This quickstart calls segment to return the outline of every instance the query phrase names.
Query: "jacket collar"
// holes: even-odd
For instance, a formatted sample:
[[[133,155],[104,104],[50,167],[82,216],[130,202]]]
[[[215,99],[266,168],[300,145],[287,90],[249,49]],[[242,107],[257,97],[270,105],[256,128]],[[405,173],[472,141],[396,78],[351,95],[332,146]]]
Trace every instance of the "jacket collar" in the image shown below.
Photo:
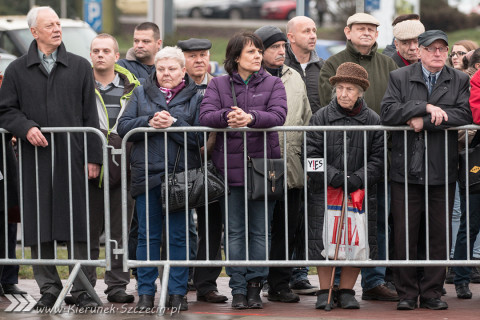
[[[27,53],[27,67],[30,67],[34,65],[41,64],[40,57],[39,59],[38,52],[38,48],[36,40],[33,40],[31,44]],[[58,63],[62,64],[67,67],[68,67],[68,57],[66,49],[63,42],[62,41],[60,45],[57,49],[57,58],[56,62],[58,65]]]
[[[156,72],[153,72],[146,80],[144,86],[145,93],[149,96],[151,100],[162,108],[167,109],[167,105],[165,97],[158,88],[156,84]],[[172,107],[176,105],[183,104],[190,100],[197,92],[196,83],[185,73],[185,87],[172,99],[168,105],[168,108]]]
[[[300,65],[292,49],[291,48],[290,43],[287,42],[286,45],[286,57],[288,57],[288,59],[296,64]],[[321,59],[318,55],[315,49],[311,53],[309,63],[308,61],[307,66],[314,63],[321,64]]]
[[[248,85],[250,86],[255,85],[261,82],[264,78],[268,76],[268,73],[262,68],[257,72],[252,74],[251,78],[249,80]],[[237,84],[244,86],[245,84],[243,80],[237,71],[233,71],[232,75],[230,76],[230,80],[233,80],[234,83]]]
[[[452,80],[456,71],[452,68],[445,65],[442,70],[437,80],[434,88],[431,94],[428,98],[428,102],[433,104],[437,103],[442,96],[448,92],[449,86],[443,86],[442,83],[448,82]],[[425,89],[428,93],[428,89],[424,79],[423,74],[421,62],[419,62],[412,65],[411,66],[409,78],[411,82],[421,82],[425,87]]]
[[[339,111],[338,108],[341,108],[337,103],[336,99],[332,99],[332,100],[327,107],[327,113],[329,122],[333,122],[346,118],[356,119],[355,120],[362,124],[366,124],[368,116],[368,112],[367,105],[364,99],[362,97],[362,108],[359,114],[358,114],[354,116],[348,116],[345,114]]]
[[[362,58],[371,60],[375,55],[377,51],[378,46],[377,42],[375,42],[370,51],[369,54],[365,55],[359,52],[356,48],[351,41],[352,40],[347,40],[347,43],[346,50],[351,54],[358,58],[362,57]]]

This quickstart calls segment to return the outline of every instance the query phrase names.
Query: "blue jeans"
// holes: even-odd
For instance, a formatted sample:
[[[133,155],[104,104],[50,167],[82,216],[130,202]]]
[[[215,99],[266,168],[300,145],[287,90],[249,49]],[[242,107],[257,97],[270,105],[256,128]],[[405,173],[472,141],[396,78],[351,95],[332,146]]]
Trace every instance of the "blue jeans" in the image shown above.
[[[158,186],[148,191],[149,223],[149,240],[150,260],[160,260],[160,251],[162,236],[163,220],[164,216],[160,199],[161,191],[161,187]],[[186,232],[185,211],[169,212],[169,232],[170,260],[186,260]],[[136,206],[138,217],[138,235],[137,260],[147,260],[146,200],[146,194],[141,194],[136,197]],[[155,291],[154,284],[158,276],[158,267],[137,267],[138,283],[138,294],[155,296]],[[168,294],[172,295],[175,294],[183,295],[187,294],[188,267],[172,267],[170,271],[168,286]]]
[[[384,182],[377,183],[377,234],[378,256],[378,260],[386,260],[386,244],[385,215],[387,212],[387,218],[390,212],[390,187],[388,184],[388,203],[386,207],[385,202],[385,189]],[[362,279],[361,280],[361,284],[363,291],[367,291],[385,283],[385,277],[386,267],[375,267],[373,268],[361,268]]]
[[[466,210],[466,194],[460,194],[461,216],[460,221],[460,225],[457,236],[454,255],[454,260],[467,260],[467,239]],[[469,224],[470,254],[470,260],[473,257],[474,243],[480,230],[480,194],[469,194],[469,219],[470,217]],[[458,266],[453,268],[455,273],[454,284],[457,285],[463,283],[469,283],[470,279],[471,267]]]
[[[462,213],[461,209],[461,205],[459,187],[458,183],[457,181],[456,188],[455,198],[452,216],[452,239],[451,252],[450,257],[453,258],[455,249],[457,234],[460,226]],[[470,245],[473,246],[473,257],[480,258],[480,233],[476,238],[475,242]]]
[[[230,187],[230,193],[228,197],[228,236],[227,240],[228,258],[231,260],[246,260],[246,251],[247,247],[246,242],[244,187]],[[265,212],[264,201],[248,201],[248,260],[266,260],[266,241],[265,218]],[[258,280],[264,280],[268,274],[268,267],[245,267],[227,267],[226,271],[230,278],[229,285],[232,291],[232,295],[237,294],[247,295],[247,282],[253,279]],[[268,201],[268,232],[270,229],[270,223],[272,218],[275,201]],[[226,224],[225,198],[221,197],[220,203]]]

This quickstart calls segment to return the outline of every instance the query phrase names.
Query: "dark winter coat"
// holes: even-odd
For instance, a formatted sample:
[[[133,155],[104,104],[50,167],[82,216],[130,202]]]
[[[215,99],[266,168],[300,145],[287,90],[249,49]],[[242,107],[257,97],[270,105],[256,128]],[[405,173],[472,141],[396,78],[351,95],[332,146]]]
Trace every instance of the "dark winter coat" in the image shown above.
[[[319,75],[321,70],[324,63],[324,60],[318,57],[316,51],[312,51],[310,60],[307,66],[304,71],[300,64],[297,60],[289,44],[287,44],[286,54],[285,59],[285,65],[289,66],[298,72],[301,76],[306,86],[307,94],[312,112],[312,114],[322,107],[319,98],[318,86],[319,82]]]
[[[253,116],[253,120],[248,127],[255,128],[267,128],[283,125],[286,119],[287,107],[285,88],[280,78],[271,76],[262,69],[257,73],[253,73],[247,85],[237,72],[212,79],[208,86],[200,108],[200,125],[217,128],[228,128],[227,117],[228,113],[232,111],[230,107],[234,105],[232,95],[231,82],[233,80],[238,107]],[[244,153],[243,132],[236,132],[227,132],[227,145],[228,183],[232,186],[244,186]],[[247,134],[247,155],[252,158],[264,158],[264,132],[252,132]],[[224,174],[224,136],[221,132],[217,136],[214,149],[212,153],[212,160],[221,173]],[[279,136],[277,132],[268,132],[266,144],[267,148],[266,158],[280,158]]]
[[[37,187],[40,213],[40,242],[54,241],[70,241],[70,218],[69,185],[71,185],[73,215],[74,241],[86,241],[86,219],[84,142],[82,133],[71,134],[71,180],[69,182],[67,138],[67,133],[57,133],[54,137],[55,144],[52,149],[51,134],[44,134],[50,146],[44,148],[38,147],[38,186],[35,177],[35,148],[26,139],[27,131],[33,127],[91,127],[98,128],[99,122],[96,108],[94,82],[91,66],[86,59],[67,52],[62,42],[58,49],[57,61],[50,74],[44,68],[38,55],[37,42],[33,40],[27,54],[12,62],[7,69],[0,92],[0,126],[11,132],[21,140],[24,207],[25,245],[37,244]],[[102,163],[100,139],[93,134],[88,136],[88,163]],[[55,166],[52,174],[52,162]]]
[[[0,140],[0,172],[2,177],[0,180],[0,219],[4,220],[5,205],[5,198],[7,202],[8,220],[10,222],[19,222],[18,207],[18,177],[17,160],[10,140],[12,135],[6,133],[5,138],[5,146],[3,144],[3,140]],[[4,238],[4,230],[0,228],[0,236]],[[7,196],[5,197],[5,188],[7,191]],[[3,137],[0,134],[0,139]],[[4,154],[4,147],[6,152]],[[6,166],[6,172],[4,169]]]
[[[156,72],[153,72],[143,85],[135,88],[123,114],[118,121],[117,132],[123,138],[130,130],[143,127],[150,128],[148,123],[155,113],[163,110],[167,111],[177,120],[171,127],[199,126],[198,115],[201,97],[197,92],[196,84],[189,76],[185,75],[186,86],[167,104],[164,95],[157,86]],[[163,129],[157,132],[148,134],[148,184],[149,189],[159,186],[162,182],[165,171],[165,141]],[[131,136],[128,141],[134,142],[131,152],[131,195],[135,197],[146,192],[145,165],[145,144],[144,133],[139,133]],[[184,171],[184,135],[180,132],[167,134],[168,172],[173,173],[177,151],[181,148],[177,171]],[[188,159],[188,168],[200,167],[200,158],[198,144],[203,145],[203,134],[189,133],[187,137]]]
[[[155,65],[146,65],[137,60],[134,55],[133,48],[129,48],[126,59],[121,59],[117,61],[117,64],[125,68],[135,75],[137,79],[139,79],[143,85],[143,83],[155,70]]]
[[[370,258],[375,259],[377,255],[376,223],[377,215],[376,185],[383,177],[384,148],[383,135],[382,131],[367,131],[367,165],[368,187],[368,230],[368,238],[370,249]],[[309,253],[309,259],[322,259],[323,242],[322,237],[325,207],[324,180],[324,174],[310,172],[308,193]],[[367,126],[380,124],[379,116],[363,102],[363,106],[359,114],[351,117],[342,112],[335,98],[327,106],[321,109],[313,115],[310,122],[310,126],[345,126],[356,125]],[[356,175],[363,181],[361,189],[365,188],[366,182],[364,163],[364,133],[360,131],[347,131],[347,175]],[[334,176],[340,172],[343,177],[344,167],[344,136],[343,131],[327,131],[327,157],[326,161],[327,183],[329,184]],[[324,131],[307,131],[307,158],[324,158]]]
[[[437,80],[430,96],[423,75],[421,62],[391,72],[388,87],[382,102],[381,116],[382,124],[387,125],[406,125],[407,121],[414,117],[423,117],[423,130],[428,131],[428,148],[426,152],[428,156],[428,185],[442,185],[446,183],[445,176],[445,134],[444,129],[472,123],[472,115],[469,104],[469,77],[464,73],[449,67],[445,66]],[[390,178],[396,182],[404,182],[404,131],[392,131],[392,152],[390,172]],[[458,146],[458,131],[448,131],[448,183],[455,182],[457,178]],[[427,103],[440,107],[448,114],[448,121],[444,121],[438,126],[431,124],[431,115],[425,111]],[[408,130],[407,139],[407,165],[410,170],[414,153],[415,140],[423,138],[424,132],[417,133]],[[423,155],[417,162],[421,173],[417,175],[408,174],[408,182],[414,184],[425,184],[425,159]]]

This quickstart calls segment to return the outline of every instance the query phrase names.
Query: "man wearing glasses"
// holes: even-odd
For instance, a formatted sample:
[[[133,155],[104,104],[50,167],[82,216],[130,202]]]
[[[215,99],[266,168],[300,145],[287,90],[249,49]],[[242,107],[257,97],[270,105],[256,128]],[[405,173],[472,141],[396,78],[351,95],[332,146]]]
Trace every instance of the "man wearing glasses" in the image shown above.
[[[446,222],[450,223],[454,197],[458,158],[457,147],[457,131],[448,131],[447,142],[444,129],[469,124],[473,121],[469,105],[469,80],[467,75],[445,65],[449,49],[447,35],[441,30],[431,30],[418,35],[421,62],[391,72],[388,87],[381,105],[381,120],[384,125],[408,125],[414,130],[407,133],[407,143],[405,155],[404,131],[392,131],[392,156],[390,172],[391,184],[391,211],[394,221],[395,260],[417,260],[418,243],[424,241],[428,244],[425,251],[429,260],[447,260],[447,235]],[[416,267],[399,267],[394,270],[395,283],[400,299],[397,310],[414,310],[420,297],[420,307],[435,310],[448,309],[448,304],[440,299],[445,278],[445,267],[426,267],[423,277],[418,280]],[[426,221],[427,228],[422,224],[421,220]],[[408,211],[408,226],[405,216]],[[448,150],[444,145],[448,142]],[[406,199],[405,186],[408,193]]]

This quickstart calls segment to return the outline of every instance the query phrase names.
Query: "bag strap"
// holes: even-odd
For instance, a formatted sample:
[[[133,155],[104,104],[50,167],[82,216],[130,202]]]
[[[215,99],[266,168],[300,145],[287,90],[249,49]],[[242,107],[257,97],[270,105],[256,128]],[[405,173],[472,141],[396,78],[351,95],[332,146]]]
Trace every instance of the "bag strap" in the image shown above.
[[[232,93],[233,103],[234,106],[238,106],[237,103],[236,95],[234,87],[233,81],[231,78],[230,80]]]
[[[202,155],[200,149],[200,144],[199,139],[197,134],[195,134],[197,145],[197,147],[200,159],[201,166],[201,170],[203,173],[203,164]],[[180,154],[180,149],[184,148],[183,147],[182,145],[179,145],[179,147],[177,150],[176,160],[175,161],[173,175],[175,175],[179,160]]]

